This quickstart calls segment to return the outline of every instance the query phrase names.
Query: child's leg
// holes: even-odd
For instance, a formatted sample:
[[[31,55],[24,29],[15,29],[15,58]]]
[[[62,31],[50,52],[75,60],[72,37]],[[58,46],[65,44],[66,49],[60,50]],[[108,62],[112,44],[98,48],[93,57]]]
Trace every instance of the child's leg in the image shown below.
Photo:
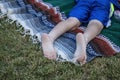
[[[89,22],[88,26],[83,34],[82,33],[78,33],[76,37],[76,45],[77,47],[74,55],[74,59],[81,63],[81,65],[86,63],[86,47],[88,43],[100,33],[103,28],[103,26],[101,22],[97,20],[93,20]]]
[[[44,56],[48,58],[49,59],[56,59],[56,50],[54,48],[53,44],[54,42],[59,36],[68,31],[75,28],[76,26],[77,28],[80,24],[79,20],[77,18],[71,17],[67,19],[68,20],[63,21],[58,24],[51,30],[49,34],[45,34],[47,33],[42,34],[42,45]]]

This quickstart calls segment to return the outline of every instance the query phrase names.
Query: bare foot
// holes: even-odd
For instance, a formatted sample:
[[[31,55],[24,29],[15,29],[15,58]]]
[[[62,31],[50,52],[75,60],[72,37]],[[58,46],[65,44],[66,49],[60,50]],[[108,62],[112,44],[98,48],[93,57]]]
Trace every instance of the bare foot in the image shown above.
[[[86,63],[86,57],[87,59],[86,52],[86,42],[83,34],[82,33],[78,33],[76,36],[76,50],[74,56],[74,58],[72,59],[77,60],[77,62],[81,64],[82,65]]]
[[[54,60],[56,59],[56,51],[53,46],[53,43],[50,38],[48,34],[44,33],[41,35],[42,45],[43,53],[46,58]]]

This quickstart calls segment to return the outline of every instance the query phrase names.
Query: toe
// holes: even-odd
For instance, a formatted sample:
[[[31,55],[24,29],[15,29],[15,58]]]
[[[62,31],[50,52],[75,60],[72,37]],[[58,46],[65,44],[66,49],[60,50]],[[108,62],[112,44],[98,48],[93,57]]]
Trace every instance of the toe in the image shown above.
[[[86,57],[82,58],[83,59],[79,58],[78,57],[77,61],[81,66],[85,64],[86,62]]]

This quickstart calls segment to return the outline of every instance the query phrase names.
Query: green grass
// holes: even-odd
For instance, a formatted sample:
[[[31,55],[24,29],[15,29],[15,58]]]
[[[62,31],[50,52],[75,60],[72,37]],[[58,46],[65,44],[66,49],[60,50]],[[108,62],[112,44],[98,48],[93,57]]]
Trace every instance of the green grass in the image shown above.
[[[5,23],[3,19],[1,19],[0,22],[0,80],[120,80],[120,54],[117,55],[112,57],[99,57],[81,67],[82,66],[77,66],[71,63],[66,62],[64,63],[53,61],[51,61],[43,57],[43,55],[41,49],[40,49],[38,44],[33,44],[31,40],[30,41],[29,36],[25,37],[23,37],[20,33],[16,31],[16,27],[15,24],[13,24]]]

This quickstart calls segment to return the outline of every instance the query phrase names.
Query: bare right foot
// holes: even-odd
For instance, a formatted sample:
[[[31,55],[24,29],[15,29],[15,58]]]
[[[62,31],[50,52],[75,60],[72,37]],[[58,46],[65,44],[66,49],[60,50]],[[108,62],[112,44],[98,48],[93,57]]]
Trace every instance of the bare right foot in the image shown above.
[[[42,45],[43,53],[46,58],[54,60],[56,59],[56,51],[53,46],[53,43],[50,38],[48,34],[44,33],[41,35]]]
[[[86,56],[87,58],[86,53],[86,41],[84,35],[82,33],[78,33],[76,37],[76,49],[73,60],[75,60],[82,65],[86,63]]]

